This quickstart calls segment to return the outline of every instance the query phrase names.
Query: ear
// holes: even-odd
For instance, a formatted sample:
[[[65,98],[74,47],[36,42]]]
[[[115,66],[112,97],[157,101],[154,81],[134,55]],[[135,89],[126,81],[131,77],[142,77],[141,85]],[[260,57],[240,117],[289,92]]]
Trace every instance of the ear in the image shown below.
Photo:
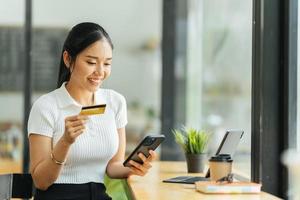
[[[71,64],[71,59],[68,52],[65,50],[64,49],[63,56],[63,60],[67,68],[70,68]]]

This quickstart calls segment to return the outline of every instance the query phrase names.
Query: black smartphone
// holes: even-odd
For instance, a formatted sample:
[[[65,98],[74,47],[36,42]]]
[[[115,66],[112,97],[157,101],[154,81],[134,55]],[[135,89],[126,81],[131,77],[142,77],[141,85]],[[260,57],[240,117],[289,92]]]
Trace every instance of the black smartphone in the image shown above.
[[[149,150],[155,150],[162,142],[165,138],[165,136],[163,135],[147,135],[139,144],[128,157],[123,163],[124,166],[129,167],[132,165],[128,162],[131,160],[132,160],[141,164],[143,164],[143,162],[138,155],[139,153],[143,153],[147,158],[150,154],[149,155]]]

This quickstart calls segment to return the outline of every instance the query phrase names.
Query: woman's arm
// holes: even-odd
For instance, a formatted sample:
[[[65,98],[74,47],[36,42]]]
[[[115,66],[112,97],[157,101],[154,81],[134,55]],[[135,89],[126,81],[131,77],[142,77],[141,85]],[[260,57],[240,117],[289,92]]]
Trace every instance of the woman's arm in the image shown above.
[[[118,150],[116,154],[109,162],[107,166],[106,171],[107,175],[112,178],[126,178],[131,175],[135,175],[144,176],[147,172],[150,167],[151,169],[151,165],[150,162],[155,159],[156,155],[157,154],[153,151],[149,151],[150,155],[147,159],[141,152],[139,155],[141,159],[142,159],[144,163],[142,164],[137,163],[131,160],[130,163],[133,167],[124,167],[123,164],[125,157],[126,143],[126,139],[125,128],[120,128],[119,130],[118,128],[119,142],[119,146]]]
[[[58,142],[53,149],[53,151],[51,150],[52,138],[40,135],[34,134],[30,134],[29,138],[30,150],[30,171],[35,185],[38,189],[45,190],[54,183],[58,176],[63,166],[64,165],[59,165],[54,162],[51,158],[51,151],[52,151],[54,159],[58,161],[63,161],[66,159],[67,155],[70,145],[62,137]]]
[[[87,118],[86,116],[80,116],[78,115],[65,118],[65,130],[64,134],[57,143],[52,150],[52,138],[36,134],[30,134],[29,138],[30,152],[30,171],[35,185],[38,189],[45,190],[56,181],[63,166],[62,163],[66,160],[68,152],[70,147],[75,141],[78,136],[83,133],[85,127],[84,125]]]
[[[114,156],[109,162],[107,166],[106,171],[107,175],[112,178],[125,178],[129,176],[130,170],[129,168],[125,168],[122,163],[123,163],[125,155],[126,143],[125,128],[120,128],[119,130],[118,128],[119,144],[118,150],[117,152]]]

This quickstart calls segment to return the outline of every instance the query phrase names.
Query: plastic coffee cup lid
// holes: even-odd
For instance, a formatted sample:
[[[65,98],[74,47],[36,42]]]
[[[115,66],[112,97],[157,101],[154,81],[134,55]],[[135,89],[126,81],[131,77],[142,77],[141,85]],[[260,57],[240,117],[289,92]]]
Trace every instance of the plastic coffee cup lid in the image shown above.
[[[228,154],[217,154],[219,155],[212,156],[209,161],[218,162],[231,162],[234,160],[232,160],[230,155]]]

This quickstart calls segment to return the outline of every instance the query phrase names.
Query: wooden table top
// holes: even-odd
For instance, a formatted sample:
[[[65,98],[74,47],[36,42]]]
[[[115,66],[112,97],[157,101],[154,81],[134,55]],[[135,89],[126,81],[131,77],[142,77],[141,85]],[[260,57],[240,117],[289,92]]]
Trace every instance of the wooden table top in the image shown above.
[[[0,158],[0,174],[11,173],[22,173],[22,161],[14,161],[10,159],[8,159]]]
[[[186,162],[176,162],[158,161],[153,163],[153,166],[148,173],[148,174],[143,177],[135,176],[131,176],[127,181],[130,190],[133,198],[137,200],[163,200],[167,199],[178,200],[194,200],[198,199],[207,200],[235,200],[239,199],[246,200],[272,200],[281,199],[274,196],[264,192],[257,194],[232,194],[228,195],[222,194],[211,194],[207,195],[196,191],[194,185],[190,184],[163,183],[162,180],[178,176],[194,175],[198,176],[204,174],[191,173],[187,174],[186,166]]]

